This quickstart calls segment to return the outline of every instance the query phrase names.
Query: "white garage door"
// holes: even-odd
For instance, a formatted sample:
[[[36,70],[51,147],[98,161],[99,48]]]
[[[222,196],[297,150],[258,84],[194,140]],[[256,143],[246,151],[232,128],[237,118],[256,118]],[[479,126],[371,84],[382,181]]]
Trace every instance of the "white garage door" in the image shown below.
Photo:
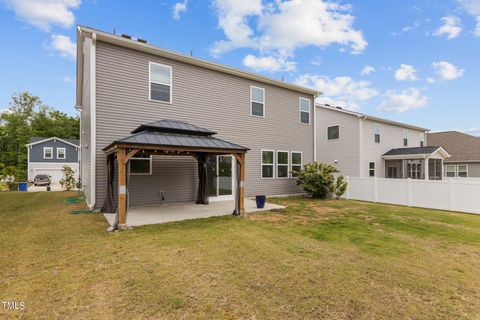
[[[63,173],[61,168],[50,168],[48,169],[35,169],[35,175],[44,174],[51,176],[51,181],[55,183],[58,183],[63,177]]]

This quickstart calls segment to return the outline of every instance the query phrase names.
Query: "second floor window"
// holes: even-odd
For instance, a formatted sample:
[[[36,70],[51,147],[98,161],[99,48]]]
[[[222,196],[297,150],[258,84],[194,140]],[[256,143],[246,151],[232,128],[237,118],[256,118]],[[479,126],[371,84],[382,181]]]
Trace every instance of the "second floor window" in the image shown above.
[[[381,133],[380,130],[380,126],[379,124],[375,124],[374,127],[374,142],[376,143],[380,143],[381,139],[380,134]]]
[[[403,146],[406,147],[408,146],[408,129],[403,129]]]
[[[251,86],[251,115],[253,116],[264,117],[265,115],[265,91],[264,89],[259,87]]]
[[[424,147],[425,143],[425,135],[424,133],[420,133],[419,136],[420,143],[420,147]]]
[[[171,67],[156,63],[150,62],[149,66],[150,80],[150,100],[171,103],[172,101],[172,72]]]
[[[300,122],[301,123],[309,124],[310,122],[310,100],[305,98],[300,98],[299,102]]]
[[[53,148],[51,147],[44,147],[43,150],[43,158],[46,159],[53,159]]]
[[[55,149],[57,150],[57,159],[66,159],[66,149],[64,148],[59,148]]]
[[[327,136],[328,140],[338,140],[339,138],[339,125],[335,125],[337,126],[331,126],[327,128]]]

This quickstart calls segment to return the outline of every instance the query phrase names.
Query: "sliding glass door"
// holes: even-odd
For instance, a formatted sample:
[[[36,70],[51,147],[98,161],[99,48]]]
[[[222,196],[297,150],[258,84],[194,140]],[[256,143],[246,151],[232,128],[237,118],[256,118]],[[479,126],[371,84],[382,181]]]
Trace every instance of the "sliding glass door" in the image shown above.
[[[232,156],[210,156],[207,162],[207,176],[208,182],[209,196],[214,199],[217,198],[231,198],[233,195],[233,175],[234,171],[233,168],[234,162]]]

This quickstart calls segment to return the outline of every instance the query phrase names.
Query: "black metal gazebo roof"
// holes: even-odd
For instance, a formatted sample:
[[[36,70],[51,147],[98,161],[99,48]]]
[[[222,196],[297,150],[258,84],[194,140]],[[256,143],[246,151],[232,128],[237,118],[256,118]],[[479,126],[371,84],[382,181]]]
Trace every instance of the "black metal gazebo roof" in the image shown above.
[[[249,149],[240,145],[214,137],[216,132],[187,123],[181,121],[171,120],[163,120],[141,125],[132,131],[132,135],[114,141],[102,150],[106,151],[110,150],[116,146],[131,147],[144,147],[157,148],[161,149],[163,147],[185,149],[196,149],[200,152],[206,150],[217,150],[230,151],[238,153],[243,153],[248,151]]]

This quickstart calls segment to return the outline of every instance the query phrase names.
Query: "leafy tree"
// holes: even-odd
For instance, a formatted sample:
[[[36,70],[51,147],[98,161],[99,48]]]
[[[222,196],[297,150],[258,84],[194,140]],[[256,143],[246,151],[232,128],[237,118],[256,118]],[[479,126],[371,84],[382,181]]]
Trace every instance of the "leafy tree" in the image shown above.
[[[39,97],[33,95],[28,92],[22,92],[12,96],[9,108],[6,112],[0,113],[0,164],[7,166],[12,166],[16,168],[16,172],[15,177],[17,181],[26,180],[27,176],[27,149],[25,146],[30,140],[32,136],[49,137],[55,136],[61,138],[71,138],[75,139],[79,137],[79,118],[70,116],[43,104]]]
[[[334,192],[336,199],[339,199],[345,192],[348,186],[348,184],[343,176],[338,176],[334,185]]]
[[[65,191],[69,191],[75,188],[75,183],[76,183],[74,175],[74,171],[70,166],[64,165],[62,168],[63,175],[64,175],[62,179],[60,180],[60,184]]]
[[[32,130],[31,125],[34,114],[34,109],[39,107],[41,102],[39,98],[28,93],[28,92],[13,95],[9,110],[0,114],[0,119],[2,128],[0,137],[1,157],[0,162],[7,166],[13,166],[17,168],[21,175],[15,178],[21,179],[26,177],[27,156],[27,151],[25,146],[29,141],[32,135]]]
[[[324,199],[331,195],[334,191],[335,186],[334,183],[335,182],[334,173],[337,173],[338,171],[334,166],[327,164],[317,162],[313,162],[309,164],[306,164],[300,172],[298,177],[297,184],[301,186],[307,193],[313,197],[318,198]]]

